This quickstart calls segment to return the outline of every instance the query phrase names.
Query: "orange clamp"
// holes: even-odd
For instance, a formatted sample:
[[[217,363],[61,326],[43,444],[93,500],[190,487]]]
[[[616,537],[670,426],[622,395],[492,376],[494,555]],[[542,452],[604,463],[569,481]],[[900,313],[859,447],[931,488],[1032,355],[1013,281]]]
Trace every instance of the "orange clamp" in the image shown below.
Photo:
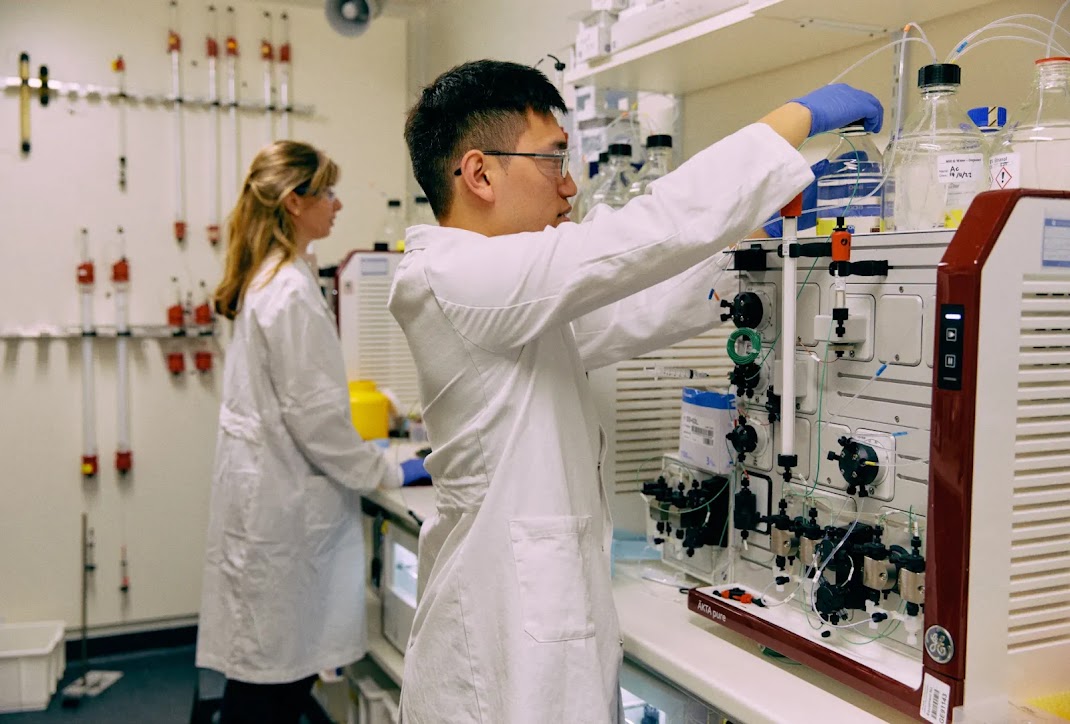
[[[832,258],[834,262],[849,262],[851,258],[851,250],[852,236],[850,232],[845,229],[836,229],[830,236]]]
[[[803,211],[803,198],[801,192],[781,210],[781,216],[787,218],[797,218],[801,216]]]

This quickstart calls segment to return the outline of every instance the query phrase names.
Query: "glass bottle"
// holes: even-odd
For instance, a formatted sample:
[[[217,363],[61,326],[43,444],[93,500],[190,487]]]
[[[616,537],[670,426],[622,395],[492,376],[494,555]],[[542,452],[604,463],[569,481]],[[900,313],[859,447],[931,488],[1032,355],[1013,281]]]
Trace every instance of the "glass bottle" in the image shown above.
[[[630,144],[610,144],[608,151],[609,155],[606,179],[595,189],[590,202],[592,208],[600,203],[604,203],[615,209],[623,207],[630,198],[630,189],[633,179],[633,171],[631,165],[632,148]]]
[[[907,118],[900,136],[893,140],[885,154],[888,176],[884,191],[884,228],[902,231],[939,228],[957,228],[974,197],[989,187],[984,137],[959,104],[957,94],[961,81],[961,68],[954,64],[932,64],[919,69],[920,104]]]
[[[999,141],[999,132],[1005,127],[1007,119],[1006,108],[999,106],[984,106],[969,109],[967,113],[970,118],[981,131],[985,139],[986,145],[986,153],[993,154]]]
[[[1070,58],[1055,57],[1036,60],[1034,83],[1027,100],[997,139],[990,168],[993,189],[1026,187],[1031,188],[1070,190]]]
[[[421,224],[430,225],[437,225],[437,221],[426,196],[415,196],[411,225],[417,225]]]
[[[825,174],[817,179],[817,236],[829,236],[836,226],[838,217],[844,217],[848,229],[853,233],[876,233],[881,231],[882,202],[879,188],[883,175],[882,155],[860,120],[839,130],[839,141],[828,155],[829,166]]]
[[[607,177],[608,169],[608,152],[600,152],[597,161],[589,162],[587,179],[583,183],[573,202],[573,210],[570,216],[571,220],[578,223],[582,221],[592,206],[591,199],[595,191]]]
[[[406,226],[401,207],[401,201],[397,199],[390,199],[387,203],[387,212],[377,240],[381,243],[385,243],[389,251],[397,251],[403,245]]]
[[[645,162],[631,185],[629,192],[631,197],[645,194],[650,184],[670,172],[672,167],[672,136],[665,134],[649,135],[646,140],[647,153]]]

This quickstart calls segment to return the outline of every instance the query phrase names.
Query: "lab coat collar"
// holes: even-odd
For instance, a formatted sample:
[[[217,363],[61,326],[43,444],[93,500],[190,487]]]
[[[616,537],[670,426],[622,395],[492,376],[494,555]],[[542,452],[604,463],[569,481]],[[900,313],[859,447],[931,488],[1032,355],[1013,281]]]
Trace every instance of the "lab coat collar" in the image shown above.
[[[445,241],[455,240],[470,239],[474,236],[484,236],[475,232],[458,228],[433,225],[417,225],[408,228],[406,234],[406,251],[423,249],[433,243],[441,243]]]

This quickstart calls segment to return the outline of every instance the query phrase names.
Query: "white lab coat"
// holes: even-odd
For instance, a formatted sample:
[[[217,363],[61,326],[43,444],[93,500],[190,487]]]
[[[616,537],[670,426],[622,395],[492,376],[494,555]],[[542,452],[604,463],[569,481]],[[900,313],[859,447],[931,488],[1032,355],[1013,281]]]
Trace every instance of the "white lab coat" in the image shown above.
[[[564,722],[590,724],[620,721],[618,674],[623,651],[610,583],[611,520],[599,469],[605,442],[585,372],[686,339],[718,323],[721,309],[706,296],[725,261],[719,250],[747,235],[814,178],[802,157],[766,125],[755,124],[714,145],[653,185],[653,192],[617,211],[595,210],[583,224],[566,223],[540,232],[490,238],[464,230],[426,226],[410,228],[389,303],[404,331],[417,364],[423,412],[434,451],[425,461],[437,491],[437,512],[422,525],[419,549],[419,603],[405,661],[401,708],[404,724]]]
[[[344,365],[333,316],[308,265],[302,259],[283,266],[272,280],[260,286],[279,257],[271,256],[246,294],[227,352],[211,500],[196,663],[237,680],[261,684],[292,682],[361,658],[367,649],[364,613],[364,549],[359,491],[400,486],[400,470],[372,443],[362,441],[352,424]]]

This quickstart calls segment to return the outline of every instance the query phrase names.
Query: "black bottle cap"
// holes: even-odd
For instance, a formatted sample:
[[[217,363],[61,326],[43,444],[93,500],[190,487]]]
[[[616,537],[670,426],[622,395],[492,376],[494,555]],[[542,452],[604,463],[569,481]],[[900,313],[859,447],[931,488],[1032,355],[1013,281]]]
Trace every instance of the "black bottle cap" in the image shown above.
[[[429,199],[425,196],[416,196],[414,200],[416,204],[429,204]]]
[[[624,156],[631,157],[632,153],[632,148],[630,144],[609,144],[608,153],[611,156]]]
[[[923,88],[935,85],[961,85],[961,67],[955,64],[945,63],[943,64],[932,64],[924,66],[918,70],[918,84],[919,88]]]
[[[646,146],[648,149],[657,147],[668,148],[672,148],[672,137],[667,134],[657,134],[648,136],[646,140]]]
[[[389,251],[389,246],[387,242],[373,242],[373,251],[378,252],[384,252]]]
[[[389,199],[388,202],[388,207],[393,208],[397,208],[401,206],[401,201],[397,199]]]

